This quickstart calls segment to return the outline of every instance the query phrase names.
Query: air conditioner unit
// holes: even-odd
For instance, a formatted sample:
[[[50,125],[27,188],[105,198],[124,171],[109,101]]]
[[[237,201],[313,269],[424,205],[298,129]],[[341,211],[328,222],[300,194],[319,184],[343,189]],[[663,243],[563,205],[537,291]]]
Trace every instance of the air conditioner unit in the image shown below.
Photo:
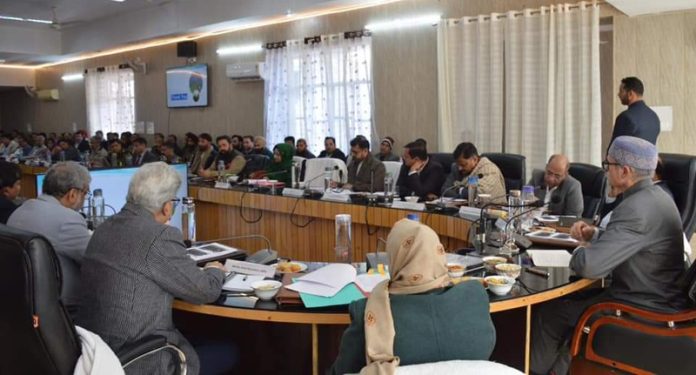
[[[36,93],[36,97],[41,100],[46,101],[58,101],[59,99],[59,90],[57,89],[46,89],[42,90],[37,90]]]
[[[247,63],[242,63],[230,64],[226,66],[226,73],[227,77],[233,80],[242,80],[246,81],[253,80],[261,80],[263,75],[263,62],[249,62]]]

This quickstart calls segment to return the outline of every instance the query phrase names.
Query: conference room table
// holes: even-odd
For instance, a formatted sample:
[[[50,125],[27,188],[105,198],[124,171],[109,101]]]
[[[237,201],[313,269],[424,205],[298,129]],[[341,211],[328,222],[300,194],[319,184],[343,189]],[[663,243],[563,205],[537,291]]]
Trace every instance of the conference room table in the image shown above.
[[[367,253],[375,251],[381,238],[385,238],[392,225],[412,211],[395,209],[384,206],[369,207],[363,204],[341,203],[301,198],[293,198],[248,191],[244,188],[219,189],[204,184],[189,186],[189,192],[196,202],[198,241],[256,234],[266,236],[281,257],[307,263],[311,270],[333,261],[334,221],[335,214],[348,213],[353,216],[353,262],[363,262]],[[597,281],[573,277],[569,268],[548,268],[548,277],[533,274],[523,270],[511,292],[504,296],[496,296],[489,292],[490,308],[497,332],[497,344],[492,358],[529,373],[531,324],[534,305],[558,298],[596,285]],[[196,305],[176,300],[173,307],[178,312],[246,321],[311,325],[312,374],[320,374],[319,328],[329,326],[345,326],[351,323],[346,306],[316,309],[293,306],[281,306],[273,302],[256,301],[254,297],[221,297],[216,303],[204,305]],[[448,251],[469,247],[469,231],[473,222],[457,217],[452,210],[440,211],[418,212],[422,222],[430,226],[440,235],[441,241]],[[245,250],[259,249],[260,242],[242,237],[236,246]],[[528,268],[529,258],[524,254],[510,260]],[[484,276],[480,270],[469,276]],[[335,353],[339,349],[323,347]],[[518,354],[523,351],[523,357]]]

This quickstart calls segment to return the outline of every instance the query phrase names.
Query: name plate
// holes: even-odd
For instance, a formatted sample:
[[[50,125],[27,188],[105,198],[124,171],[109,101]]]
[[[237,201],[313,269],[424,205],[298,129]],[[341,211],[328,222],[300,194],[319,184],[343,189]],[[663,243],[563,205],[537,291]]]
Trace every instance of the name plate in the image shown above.
[[[255,263],[234,260],[228,259],[225,264],[225,267],[228,271],[239,274],[252,275],[258,275],[271,278],[275,275],[275,268],[271,266],[263,265]]]
[[[282,192],[283,196],[300,198],[304,196],[304,189],[284,188]]]
[[[391,207],[394,208],[407,210],[418,211],[424,211],[426,207],[425,203],[407,202],[395,200],[394,201]]]
[[[216,188],[225,189],[229,189],[230,187],[230,183],[227,181],[216,181],[214,187]]]
[[[321,198],[321,200],[338,202],[347,203],[351,201],[350,195],[330,192],[326,192]]]

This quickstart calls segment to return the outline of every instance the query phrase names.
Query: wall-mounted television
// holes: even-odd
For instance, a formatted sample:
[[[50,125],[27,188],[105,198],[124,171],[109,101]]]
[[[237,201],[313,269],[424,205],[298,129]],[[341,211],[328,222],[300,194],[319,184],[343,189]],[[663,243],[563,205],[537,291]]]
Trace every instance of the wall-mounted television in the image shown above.
[[[91,177],[90,190],[102,189],[105,204],[110,206],[114,209],[106,208],[106,216],[110,216],[115,212],[120,211],[126,202],[126,198],[131,178],[138,171],[139,167],[126,167],[128,168],[97,169],[89,171]],[[173,164],[172,166],[181,177],[181,184],[177,193],[177,199],[188,196],[187,164]],[[181,230],[182,226],[181,215],[181,204],[179,204],[171,219],[170,225],[171,225]],[[38,174],[36,178],[37,193],[41,194],[45,177],[45,174]]]
[[[195,107],[203,107],[208,106],[208,68],[207,64],[198,64],[194,65],[190,65],[170,68],[166,70],[167,98],[167,106],[170,108]]]

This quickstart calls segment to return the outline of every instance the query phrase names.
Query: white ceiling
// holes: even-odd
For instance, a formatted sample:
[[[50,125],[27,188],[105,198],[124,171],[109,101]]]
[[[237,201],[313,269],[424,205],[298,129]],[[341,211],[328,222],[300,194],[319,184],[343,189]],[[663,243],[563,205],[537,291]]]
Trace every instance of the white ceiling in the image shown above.
[[[696,0],[608,0],[606,1],[622,12],[631,17],[640,15],[660,13],[683,10],[696,9]]]
[[[375,3],[380,0],[127,0],[121,3],[110,0],[0,0],[0,15],[51,20],[53,6],[56,10],[56,19],[63,25],[58,30],[50,25],[6,20],[0,20],[0,60],[4,59],[6,64],[36,65],[58,61],[87,52],[101,51],[149,40],[186,35],[191,33],[218,30],[286,14],[288,10],[299,13],[328,7]]]

